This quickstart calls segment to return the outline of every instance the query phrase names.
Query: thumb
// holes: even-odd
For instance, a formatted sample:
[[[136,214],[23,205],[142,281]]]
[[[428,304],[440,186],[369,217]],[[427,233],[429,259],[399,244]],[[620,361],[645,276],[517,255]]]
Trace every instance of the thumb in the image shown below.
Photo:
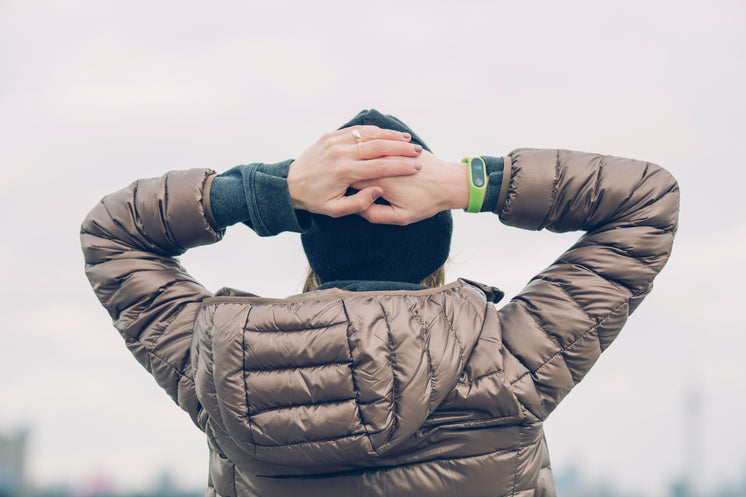
[[[337,200],[337,204],[334,210],[333,217],[339,217],[352,214],[356,214],[366,210],[383,194],[383,190],[379,187],[371,187],[361,190],[353,195],[344,197]]]
[[[366,210],[359,213],[359,215],[368,221],[375,224],[387,224],[404,226],[410,222],[405,216],[405,212],[392,205],[383,205],[373,203]]]

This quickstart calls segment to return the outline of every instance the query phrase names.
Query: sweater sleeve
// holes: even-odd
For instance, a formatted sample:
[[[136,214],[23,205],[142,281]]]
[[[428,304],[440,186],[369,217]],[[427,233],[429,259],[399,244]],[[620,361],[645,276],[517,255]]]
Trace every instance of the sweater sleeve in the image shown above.
[[[629,316],[651,290],[654,279],[669,258],[678,220],[679,188],[673,177],[661,167],[649,163],[607,156],[559,150],[523,150],[513,151],[505,160],[504,184],[494,211],[506,225],[535,230],[547,229],[556,232],[585,231],[584,235],[549,267],[534,277],[522,291],[498,312],[503,344],[505,376],[518,399],[537,418],[544,419],[582,378],[618,334]]]
[[[241,222],[251,228],[260,236],[272,236],[285,231],[301,232],[311,224],[311,215],[304,211],[294,209],[287,185],[287,175],[292,159],[281,163],[271,164],[263,164],[259,163],[237,166],[216,177],[212,183],[209,193],[211,212],[219,226],[225,227]]]
[[[481,210],[481,212],[493,212],[497,203],[501,189],[504,166],[504,159],[500,157],[481,156],[485,162],[487,177],[487,186]]]
[[[171,171],[160,178],[141,179],[124,189],[103,198],[85,218],[80,231],[86,274],[96,295],[108,312],[130,351],[181,408],[187,411],[196,423],[199,409],[190,362],[190,352],[195,316],[201,301],[213,295],[189,275],[175,258],[191,247],[217,242],[224,232],[213,227],[206,206],[205,193],[214,177],[210,170]]]

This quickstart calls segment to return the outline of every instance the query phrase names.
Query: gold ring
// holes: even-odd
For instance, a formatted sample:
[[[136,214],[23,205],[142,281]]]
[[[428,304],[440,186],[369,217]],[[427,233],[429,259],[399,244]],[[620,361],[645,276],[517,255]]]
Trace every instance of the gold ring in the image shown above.
[[[362,141],[358,141],[357,145],[360,157],[360,158],[364,160],[365,158],[363,152],[362,145]]]
[[[353,129],[352,132],[352,134],[358,144],[362,142],[364,140],[363,139],[358,129]]]

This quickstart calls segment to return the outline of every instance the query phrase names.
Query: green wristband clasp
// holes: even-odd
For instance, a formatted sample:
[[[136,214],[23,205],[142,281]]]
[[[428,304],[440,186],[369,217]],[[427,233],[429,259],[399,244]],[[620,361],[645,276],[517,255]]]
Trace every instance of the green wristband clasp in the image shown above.
[[[484,201],[487,185],[486,163],[481,157],[464,157],[461,162],[468,164],[469,198],[468,206],[465,211],[471,213],[475,213],[480,212]]]

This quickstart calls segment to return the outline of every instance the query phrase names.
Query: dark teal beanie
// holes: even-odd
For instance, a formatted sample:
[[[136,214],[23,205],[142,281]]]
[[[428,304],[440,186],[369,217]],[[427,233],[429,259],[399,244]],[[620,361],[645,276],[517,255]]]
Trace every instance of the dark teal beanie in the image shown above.
[[[313,214],[313,225],[301,235],[302,244],[311,268],[324,283],[345,280],[387,281],[418,283],[441,267],[448,258],[452,232],[452,219],[450,211],[444,211],[430,218],[405,226],[400,226],[371,223],[356,214],[337,218]],[[370,125],[411,133],[411,141],[421,145],[425,150],[430,151],[426,144],[400,120],[392,116],[382,114],[375,110],[364,110],[339,129],[360,125]],[[377,202],[386,203],[381,197]]]

